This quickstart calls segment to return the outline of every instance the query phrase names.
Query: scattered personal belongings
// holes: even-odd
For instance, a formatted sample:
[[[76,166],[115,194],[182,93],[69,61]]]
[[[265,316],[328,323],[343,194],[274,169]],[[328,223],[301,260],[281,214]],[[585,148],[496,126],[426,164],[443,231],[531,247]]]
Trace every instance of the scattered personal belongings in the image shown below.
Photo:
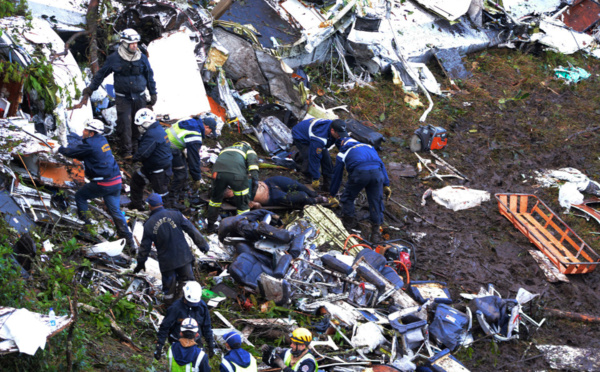
[[[583,69],[584,68],[569,66],[571,67],[566,67],[560,66],[554,69],[556,77],[563,79],[569,84],[573,83],[574,84],[587,79],[592,75]]]

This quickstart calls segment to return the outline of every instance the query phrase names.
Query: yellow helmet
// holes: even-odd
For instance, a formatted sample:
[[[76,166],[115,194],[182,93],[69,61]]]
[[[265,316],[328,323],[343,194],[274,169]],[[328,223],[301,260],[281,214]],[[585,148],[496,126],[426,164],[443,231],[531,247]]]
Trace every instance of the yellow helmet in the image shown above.
[[[299,344],[308,345],[312,340],[312,334],[308,329],[304,328],[298,328],[293,331],[291,338],[291,341],[297,344]]]

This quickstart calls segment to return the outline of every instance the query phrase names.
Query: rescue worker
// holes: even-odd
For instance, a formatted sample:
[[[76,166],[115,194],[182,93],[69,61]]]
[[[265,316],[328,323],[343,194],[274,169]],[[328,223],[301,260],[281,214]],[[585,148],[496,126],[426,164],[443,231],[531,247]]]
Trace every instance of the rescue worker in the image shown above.
[[[253,199],[257,189],[258,183],[258,170],[259,170],[257,154],[247,142],[238,142],[233,145],[222,150],[217,159],[213,167],[213,178],[209,206],[207,212],[207,232],[211,233],[216,232],[216,223],[226,188],[230,186],[234,193],[233,204],[236,206],[238,215],[249,211],[248,202]],[[250,189],[248,186],[248,174],[250,174],[252,181],[252,185]]]
[[[192,187],[196,190],[200,187],[201,173],[200,151],[204,138],[216,130],[216,121],[211,118],[206,118],[202,119],[197,117],[179,121],[166,130],[171,147],[173,156],[172,164],[173,172],[173,178],[171,182],[170,192],[176,201],[180,199],[180,194],[184,188],[187,178],[188,168],[194,182]],[[183,153],[184,148],[186,150],[187,164]]]
[[[113,221],[119,237],[125,238],[130,248],[136,247],[130,230],[120,209],[120,196],[122,185],[121,173],[110,146],[104,136],[104,123],[96,119],[89,119],[84,123],[83,138],[82,143],[74,147],[54,147],[53,152],[58,152],[67,157],[74,158],[83,162],[85,169],[85,175],[90,181],[77,191],[75,195],[79,218],[87,224],[91,224],[89,216],[88,200],[102,197]]]
[[[371,227],[371,243],[381,242],[380,227],[383,222],[383,194],[388,200],[391,196],[390,183],[386,169],[376,150],[372,146],[361,143],[351,138],[345,133],[335,134],[341,137],[337,144],[339,151],[336,161],[330,193],[334,201],[342,182],[344,167],[347,169],[348,175],[344,190],[340,199],[342,207],[343,223],[349,229],[355,228],[356,224],[354,201],[361,190],[365,189],[367,196],[369,207]]]
[[[318,371],[318,364],[314,356],[309,350],[310,343],[312,340],[312,334],[307,328],[298,328],[293,331],[291,338],[291,348],[286,350],[282,353],[276,354],[272,351],[275,349],[267,345],[263,346],[263,361],[272,367],[278,367],[282,369],[282,372],[314,372]]]
[[[195,281],[188,281],[183,289],[184,296],[176,301],[167,309],[167,313],[160,325],[158,331],[156,348],[154,354],[156,360],[160,359],[164,345],[168,337],[169,341],[173,343],[180,338],[181,327],[183,319],[190,318],[194,319],[197,323],[199,327],[195,340],[197,344],[201,344],[202,336],[207,344],[205,349],[210,359],[214,354],[214,340],[209,309],[205,302],[201,299],[202,293],[202,289],[199,283]]]
[[[316,191],[320,185],[321,172],[323,176],[323,190],[329,190],[333,169],[332,161],[328,150],[336,141],[335,133],[341,132],[346,133],[346,126],[343,120],[308,119],[302,121],[294,126],[292,130],[293,142],[299,152],[299,159],[297,159],[297,163],[301,171],[304,175],[312,180],[312,186]]]
[[[87,104],[88,99],[108,75],[114,72],[114,80],[115,100],[117,112],[117,135],[120,141],[120,153],[126,159],[131,159],[137,148],[138,130],[133,126],[134,116],[139,110],[147,106],[154,106],[157,100],[157,92],[154,74],[147,57],[139,50],[138,45],[141,39],[140,35],[133,29],[125,29],[120,34],[120,44],[117,51],[108,56],[105,62],[92,79],[91,84],[82,90],[83,97],[78,107]],[[146,87],[150,94],[150,102],[146,101],[145,91]]]
[[[179,340],[173,343],[169,349],[168,353],[169,365],[169,371],[174,372],[210,372],[209,359],[204,351],[197,346],[195,340],[198,335],[198,324],[194,318],[187,318],[182,321],[180,329],[181,331]]]
[[[306,205],[312,205],[327,202],[327,198],[318,196],[317,193],[311,190],[307,187],[299,182],[288,177],[282,176],[274,176],[258,182],[258,187],[254,199],[248,203],[251,208],[260,208],[263,206],[286,206],[296,208],[302,208]],[[228,199],[233,198],[233,191],[230,189],[226,189],[224,197]]]
[[[257,372],[257,361],[249,352],[241,348],[242,340],[240,334],[235,331],[224,334],[223,338],[225,341],[225,347],[227,351],[223,357],[220,366],[220,372]]]
[[[165,303],[169,305],[173,302],[176,291],[177,283],[194,280],[193,267],[194,256],[186,240],[184,232],[190,236],[197,247],[204,253],[208,252],[209,246],[198,230],[179,211],[164,209],[160,195],[153,193],[148,197],[147,201],[150,206],[151,211],[149,219],[145,222],[142,240],[138,256],[138,263],[134,270],[134,274],[144,270],[152,244],[155,243],[162,280],[162,286]]]
[[[167,208],[172,208],[172,198],[169,194],[168,188],[170,179],[172,175],[172,153],[166,132],[157,120],[153,111],[147,108],[143,108],[136,113],[135,123],[138,127],[141,134],[138,150],[133,158],[134,162],[140,161],[142,164],[141,168],[134,172],[131,182],[131,200],[130,209],[145,210],[142,202],[145,185],[149,183],[155,193],[159,194],[164,201]]]

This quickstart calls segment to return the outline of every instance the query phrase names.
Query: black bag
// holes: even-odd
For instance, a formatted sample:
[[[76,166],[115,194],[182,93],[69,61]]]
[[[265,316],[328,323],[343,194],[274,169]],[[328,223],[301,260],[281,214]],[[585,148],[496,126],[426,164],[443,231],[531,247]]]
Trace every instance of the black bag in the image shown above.
[[[260,123],[262,119],[271,116],[277,117],[280,121],[284,123],[290,129],[298,123],[298,118],[289,110],[283,106],[276,104],[267,104],[260,107],[256,112],[253,118],[252,125],[255,127]]]
[[[354,119],[347,119],[343,121],[345,121],[347,129],[351,137],[362,143],[368,144],[373,146],[376,150],[381,150],[381,146],[382,142],[385,142],[385,137],[380,133],[374,130],[362,123]]]

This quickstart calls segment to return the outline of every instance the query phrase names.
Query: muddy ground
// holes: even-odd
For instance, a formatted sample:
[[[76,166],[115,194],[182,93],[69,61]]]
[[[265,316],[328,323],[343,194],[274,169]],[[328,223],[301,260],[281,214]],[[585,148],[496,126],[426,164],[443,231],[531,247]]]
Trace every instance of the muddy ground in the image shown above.
[[[505,298],[514,298],[520,286],[541,296],[524,310],[538,322],[544,315],[541,309],[550,308],[598,315],[600,272],[569,276],[570,283],[550,284],[527,250],[536,249],[498,210],[494,193],[526,193],[536,195],[550,207],[596,251],[600,248],[598,237],[591,233],[600,229],[595,221],[563,214],[558,202],[558,189],[545,189],[538,186],[533,178],[533,171],[566,167],[576,168],[598,181],[600,166],[597,148],[598,132],[594,131],[599,117],[598,103],[598,61],[579,56],[567,57],[552,53],[527,54],[507,49],[479,52],[464,58],[465,65],[474,75],[471,79],[458,83],[459,89],[448,99],[434,98],[436,105],[427,122],[449,129],[448,147],[437,152],[469,178],[467,183],[454,178],[443,181],[422,179],[426,171],[415,178],[392,178],[393,198],[423,216],[430,223],[387,202],[387,208],[403,221],[402,234],[391,233],[391,237],[427,233],[417,244],[418,263],[411,273],[412,280],[436,280],[448,282],[459,309],[463,305],[458,293],[475,291],[491,282]],[[472,371],[506,370],[517,371],[551,369],[532,345],[545,343],[583,347],[600,347],[600,329],[597,325],[549,318],[539,330],[532,329],[529,339],[491,345],[489,338],[478,341],[469,349],[455,354]],[[383,133],[396,137],[396,144],[389,140],[384,147],[385,161],[396,161],[416,165],[417,159],[407,148],[409,136],[416,127],[421,110],[414,111],[402,106],[401,96],[388,82],[378,85],[377,94],[363,90],[358,96],[369,99],[373,105],[362,106],[360,101],[348,95],[355,117],[376,122],[382,111],[390,119],[377,123]],[[446,185],[459,185],[491,192],[491,200],[477,208],[455,212],[437,204],[430,198],[425,206],[420,205],[421,195],[429,188],[437,189]],[[552,78],[554,67],[567,64],[567,60],[593,73],[591,79],[570,87]],[[450,85],[437,66],[429,66],[436,71],[443,88]],[[474,321],[475,340],[483,336]]]

